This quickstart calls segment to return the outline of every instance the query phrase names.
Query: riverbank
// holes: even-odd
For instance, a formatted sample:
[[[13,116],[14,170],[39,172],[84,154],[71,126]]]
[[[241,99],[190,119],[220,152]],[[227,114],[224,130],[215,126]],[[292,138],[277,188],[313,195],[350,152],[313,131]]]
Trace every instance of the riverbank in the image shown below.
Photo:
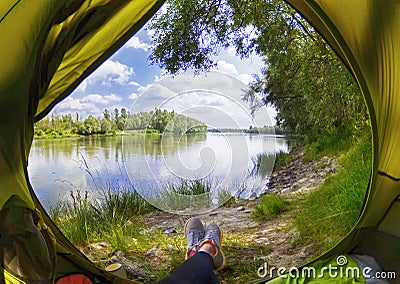
[[[224,248],[228,261],[226,268],[218,274],[221,283],[242,283],[257,279],[257,269],[266,262],[269,266],[290,268],[305,264],[313,259],[316,252],[311,244],[297,244],[299,232],[294,224],[296,214],[301,210],[301,206],[305,201],[306,195],[312,192],[322,185],[328,176],[336,173],[338,169],[338,157],[330,157],[326,156],[307,162],[303,162],[304,149],[300,148],[292,152],[290,156],[290,162],[272,174],[269,185],[270,191],[282,195],[290,204],[288,210],[272,218],[263,219],[257,218],[256,210],[263,202],[263,198],[250,201],[239,200],[227,207],[220,207],[208,213],[199,216],[204,223],[215,222],[224,230]],[[175,228],[182,228],[187,216],[179,216],[162,212],[157,212],[144,216],[147,224],[150,228],[168,233],[174,230],[178,234],[183,232]]]
[[[265,201],[270,199],[270,193],[253,201],[239,200],[199,216],[205,222],[217,222],[224,231],[223,247],[228,260],[227,265],[218,275],[221,283],[244,283],[258,278],[257,269],[266,263],[270,266],[287,268],[305,264],[324,251],[335,244],[350,231],[356,220],[361,208],[367,185],[371,159],[369,154],[371,150],[370,139],[367,135],[354,144],[350,151],[341,153],[339,158],[335,156],[323,156],[312,160],[304,159],[304,150],[300,149],[293,151],[284,165],[270,177],[270,190],[285,200],[288,205],[273,218],[260,218],[255,212],[262,212]],[[188,217],[159,211],[152,211],[151,213],[136,215],[126,222],[115,221],[106,232],[87,242],[81,242],[79,248],[93,261],[103,268],[108,262],[119,261],[124,263],[130,277],[149,283],[154,283],[166,276],[184,260],[185,241],[183,234],[183,226]]]
[[[124,131],[120,130],[116,130],[104,133],[99,133],[87,135],[77,133],[73,131],[63,131],[49,130],[47,131],[35,130],[34,139],[59,139],[70,138],[105,137],[115,137],[119,136],[140,135],[157,135],[161,136],[162,135],[159,131],[151,130],[145,131],[147,130],[128,130]]]
[[[220,207],[208,213],[199,216],[205,223],[212,222],[218,223],[224,231],[224,249],[228,260],[227,267],[217,275],[222,283],[242,283],[257,279],[257,269],[266,262],[271,266],[292,267],[307,263],[316,255],[312,244],[298,244],[299,232],[294,224],[296,215],[300,210],[305,201],[305,197],[323,183],[328,175],[334,174],[338,168],[338,158],[325,156],[310,162],[303,162],[304,150],[298,149],[292,153],[290,162],[272,175],[271,180],[271,190],[283,195],[291,204],[290,209],[274,218],[266,220],[260,220],[254,217],[255,208],[261,204],[262,200],[258,199],[251,201],[239,200],[227,207]],[[129,252],[124,252],[125,256],[135,260],[139,265],[140,274],[147,273],[147,279],[150,284],[152,279],[161,278],[169,274],[172,269],[180,264],[184,259],[185,240],[183,238],[183,225],[189,216],[182,216],[159,211],[141,216],[143,228],[149,235],[148,245],[140,254],[135,247]],[[114,251],[109,243],[103,241],[80,247],[87,256],[103,267],[110,259],[110,253],[113,260],[121,260],[121,254]]]

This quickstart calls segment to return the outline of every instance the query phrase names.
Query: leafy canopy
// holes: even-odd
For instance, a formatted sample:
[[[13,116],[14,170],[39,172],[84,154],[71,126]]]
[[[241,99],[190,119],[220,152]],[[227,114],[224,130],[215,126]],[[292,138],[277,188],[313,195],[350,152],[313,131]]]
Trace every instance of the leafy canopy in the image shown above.
[[[191,69],[200,72],[206,72],[216,65],[216,56],[224,49],[234,46],[237,56],[243,58],[255,53],[264,59],[265,66],[262,71],[262,76],[256,76],[243,97],[250,103],[254,110],[261,104],[272,105],[278,110],[277,121],[278,125],[294,133],[315,137],[343,129],[355,129],[366,121],[367,114],[363,98],[358,87],[347,70],[317,32],[295,11],[283,1],[273,0],[171,0],[167,2],[166,11],[158,13],[151,23],[151,28],[155,30],[150,61],[172,74]]]

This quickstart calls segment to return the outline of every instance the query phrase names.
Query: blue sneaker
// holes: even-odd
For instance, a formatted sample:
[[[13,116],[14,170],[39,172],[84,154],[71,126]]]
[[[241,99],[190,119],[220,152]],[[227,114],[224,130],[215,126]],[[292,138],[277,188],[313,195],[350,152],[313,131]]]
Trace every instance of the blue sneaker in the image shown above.
[[[213,268],[215,271],[219,271],[225,267],[226,263],[226,258],[223,252],[221,247],[223,234],[222,231],[218,225],[214,223],[211,223],[206,225],[204,238],[200,245],[200,248],[203,243],[211,241],[214,246],[216,251],[214,257],[213,255],[214,264]]]
[[[200,244],[204,237],[204,233],[205,233],[204,227],[200,219],[198,218],[191,218],[185,223],[184,230],[185,237],[187,241],[187,248],[185,258],[186,260],[196,252],[198,251],[199,244]]]

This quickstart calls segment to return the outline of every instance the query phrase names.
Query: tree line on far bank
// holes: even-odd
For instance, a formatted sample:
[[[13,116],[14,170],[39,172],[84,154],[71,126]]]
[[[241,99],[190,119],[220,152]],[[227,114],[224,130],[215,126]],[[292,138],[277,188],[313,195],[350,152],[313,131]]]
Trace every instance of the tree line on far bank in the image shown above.
[[[58,115],[53,113],[52,115],[41,120],[35,123],[35,138],[46,137],[56,137],[80,135],[113,135],[122,130],[143,130],[147,133],[172,133],[178,135],[189,133],[206,133],[207,127],[204,123],[192,118],[181,115],[171,111],[158,109],[148,112],[143,112],[132,114],[124,108],[121,109],[115,108],[112,113],[104,109],[102,117],[97,117],[90,115],[86,118],[81,120],[77,112],[74,116],[71,114]]]

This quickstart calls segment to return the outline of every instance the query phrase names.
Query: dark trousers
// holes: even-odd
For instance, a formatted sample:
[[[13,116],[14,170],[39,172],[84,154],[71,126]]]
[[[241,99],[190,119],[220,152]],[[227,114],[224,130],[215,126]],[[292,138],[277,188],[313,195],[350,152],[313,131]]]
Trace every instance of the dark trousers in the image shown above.
[[[212,284],[219,283],[213,271],[213,259],[208,253],[204,252],[198,252],[184,262],[173,271],[170,276],[162,280],[159,284]]]

